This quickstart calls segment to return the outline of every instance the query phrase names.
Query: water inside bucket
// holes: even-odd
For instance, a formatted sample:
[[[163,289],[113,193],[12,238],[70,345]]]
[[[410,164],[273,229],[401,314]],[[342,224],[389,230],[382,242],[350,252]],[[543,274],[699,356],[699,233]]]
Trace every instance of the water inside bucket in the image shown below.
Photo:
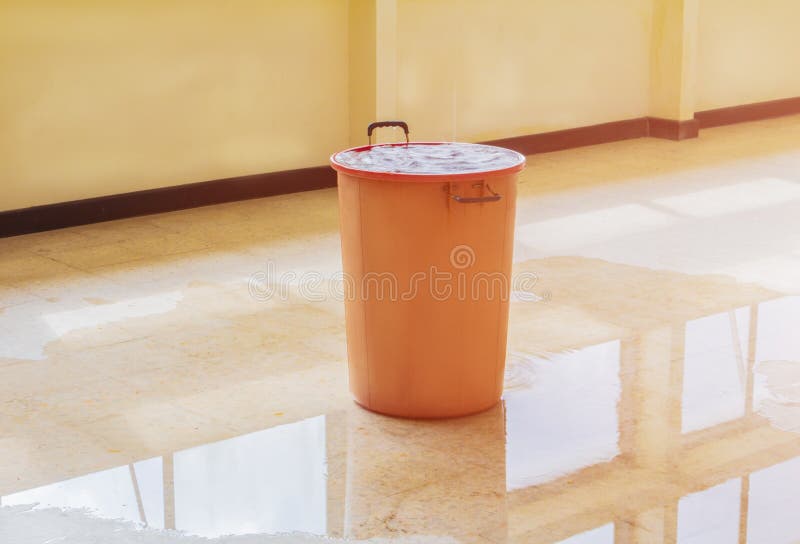
[[[397,144],[379,145],[340,152],[334,156],[334,161],[342,166],[353,169],[374,172],[432,175],[470,173],[501,170],[519,165],[525,160],[524,156],[514,151],[499,147],[479,144],[459,143],[412,143],[410,144]]]

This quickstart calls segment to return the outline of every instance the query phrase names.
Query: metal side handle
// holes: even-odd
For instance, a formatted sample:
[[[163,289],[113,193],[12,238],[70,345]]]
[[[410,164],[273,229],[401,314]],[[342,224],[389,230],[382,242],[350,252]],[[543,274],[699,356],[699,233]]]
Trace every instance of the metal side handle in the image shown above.
[[[485,188],[492,194],[487,196],[475,197],[463,197],[452,193],[449,195],[455,202],[464,203],[462,204],[476,203],[495,202],[502,199],[502,195],[499,194],[492,190],[490,186],[486,183]]]

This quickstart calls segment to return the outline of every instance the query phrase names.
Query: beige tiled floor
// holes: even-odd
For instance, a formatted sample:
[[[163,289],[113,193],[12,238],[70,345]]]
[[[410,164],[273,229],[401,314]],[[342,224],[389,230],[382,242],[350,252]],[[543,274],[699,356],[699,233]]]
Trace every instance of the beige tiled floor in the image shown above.
[[[400,421],[368,413],[353,405],[347,393],[343,311],[337,300],[309,301],[294,283],[283,296],[260,302],[248,292],[248,277],[273,263],[277,271],[334,273],[339,267],[336,192],[326,190],[178,212],[0,240],[0,496],[4,505],[32,502],[93,508],[104,517],[121,517],[209,536],[227,533],[297,531],[361,538],[444,534],[469,543],[797,542],[800,538],[800,334],[800,117],[705,130],[699,139],[680,143],[644,139],[532,157],[520,184],[514,270],[536,273],[538,302],[512,302],[506,395],[502,406],[475,417],[435,422]]]

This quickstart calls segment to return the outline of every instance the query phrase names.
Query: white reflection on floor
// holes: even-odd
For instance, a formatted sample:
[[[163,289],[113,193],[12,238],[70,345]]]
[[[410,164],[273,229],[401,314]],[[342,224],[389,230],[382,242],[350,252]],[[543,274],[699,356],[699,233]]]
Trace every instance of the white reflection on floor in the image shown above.
[[[739,532],[741,480],[737,478],[705,490],[687,495],[680,499],[678,507],[678,522],[677,543],[682,544],[731,543],[738,542]]]
[[[300,532],[324,535],[326,531],[326,464],[325,415],[314,418],[179,452],[174,455],[175,476],[175,523],[177,528],[199,536],[212,537],[228,534],[270,534],[286,532]]]
[[[0,358],[11,358],[33,360],[46,360],[45,348],[47,344],[77,330],[94,328],[104,325],[129,319],[167,313],[175,309],[184,296],[181,291],[171,291],[112,303],[94,304],[90,303],[75,309],[60,309],[56,311],[48,311],[50,305],[59,308],[59,304],[44,302],[18,305],[10,308],[0,316]]]
[[[747,543],[791,544],[800,541],[800,519],[797,514],[800,510],[800,458],[796,458],[750,474],[749,508],[747,522]]]
[[[230,535],[299,532],[324,535],[326,531],[326,458],[325,415],[178,452],[173,455],[174,476],[174,506],[165,503],[165,485],[173,481],[169,474],[165,474],[162,458],[154,458],[2,497],[2,505],[18,505],[38,503],[40,507],[86,508],[100,518],[129,520],[154,528],[175,528],[190,534],[207,537]],[[170,512],[174,511],[174,522],[168,519]]]
[[[506,469],[507,487],[509,491],[547,482],[576,470],[609,460],[619,454],[617,405],[620,397],[620,341],[614,341],[555,356],[551,360],[532,359],[527,363],[534,366],[535,379],[529,388],[509,391],[505,393],[507,442],[506,447]]]
[[[98,472],[2,497],[2,505],[22,505],[38,503],[41,507],[84,508],[91,510],[98,517],[134,521],[153,528],[164,528],[164,513],[162,467],[162,459],[158,457]]]
[[[685,433],[714,426],[743,416],[745,412],[745,396],[749,343],[750,309],[746,307],[686,322],[681,431]]]
[[[769,401],[778,405],[785,404],[786,410],[771,415],[780,417],[781,421],[773,420],[779,427],[786,428],[796,427],[800,430],[800,411],[795,403],[800,399],[797,382],[791,383],[786,380],[791,377],[800,378],[800,335],[797,330],[800,325],[800,296],[792,296],[761,303],[758,308],[758,339],[756,345],[756,366],[753,404],[754,409],[761,410]],[[798,367],[795,372],[786,372],[772,381],[777,383],[770,384],[768,369],[775,362],[784,362]]]
[[[615,539],[614,534],[614,523],[610,523],[600,527],[578,534],[561,541],[555,544],[614,544]]]

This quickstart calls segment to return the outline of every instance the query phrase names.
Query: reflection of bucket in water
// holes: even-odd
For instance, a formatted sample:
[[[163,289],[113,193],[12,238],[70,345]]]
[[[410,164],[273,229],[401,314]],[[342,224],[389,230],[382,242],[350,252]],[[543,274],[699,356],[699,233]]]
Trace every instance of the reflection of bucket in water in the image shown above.
[[[458,419],[434,421],[411,421],[394,419],[356,410],[348,414],[347,432],[346,503],[344,535],[351,538],[363,539],[398,535],[447,535],[458,539],[464,535],[504,529],[506,521],[505,492],[505,432],[504,409],[499,405],[481,414]]]

